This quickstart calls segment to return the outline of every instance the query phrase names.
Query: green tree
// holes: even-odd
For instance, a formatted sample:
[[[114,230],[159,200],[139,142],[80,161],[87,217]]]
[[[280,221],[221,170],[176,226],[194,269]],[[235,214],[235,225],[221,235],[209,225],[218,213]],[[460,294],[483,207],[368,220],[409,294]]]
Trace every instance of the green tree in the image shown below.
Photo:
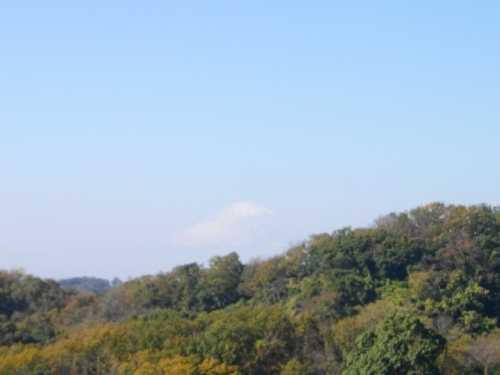
[[[345,375],[397,375],[401,374],[418,375],[441,374],[435,363],[437,357],[445,347],[446,342],[444,338],[432,330],[426,329],[418,319],[408,314],[393,314],[382,320],[374,331],[361,334],[356,340],[358,351],[349,357],[347,367],[343,373]]]
[[[310,365],[301,362],[295,358],[294,358],[289,361],[286,364],[283,368],[280,374],[281,375],[311,375],[313,374],[313,370],[312,370]]]
[[[237,302],[240,297],[237,289],[240,282],[243,270],[243,265],[240,261],[238,255],[235,251],[225,256],[221,257],[217,256],[212,258],[209,262],[210,267],[206,272],[199,287],[200,298],[206,311],[223,308],[228,305]]]

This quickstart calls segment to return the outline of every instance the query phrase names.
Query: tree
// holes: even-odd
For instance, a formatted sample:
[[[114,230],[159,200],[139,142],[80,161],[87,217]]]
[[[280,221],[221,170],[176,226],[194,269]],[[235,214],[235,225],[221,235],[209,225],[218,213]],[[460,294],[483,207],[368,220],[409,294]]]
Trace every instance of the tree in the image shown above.
[[[356,340],[358,352],[349,357],[344,375],[396,375],[401,374],[418,375],[441,374],[435,363],[437,357],[445,347],[446,340],[432,330],[426,329],[418,319],[408,314],[393,314],[382,320],[374,331],[361,334]]]
[[[284,256],[275,256],[264,261],[254,261],[253,263],[246,265],[242,274],[242,281],[238,288],[241,294],[248,297],[252,297],[260,301],[275,303],[285,298],[287,293],[287,280],[283,266]]]
[[[240,282],[243,269],[243,266],[239,259],[237,253],[233,252],[225,256],[221,257],[217,256],[212,258],[209,263],[210,267],[205,274],[202,285],[200,285],[200,298],[206,310],[210,310],[219,309],[238,301],[240,297],[237,289]]]
[[[313,370],[312,370],[310,365],[301,362],[295,358],[294,358],[287,362],[287,363],[283,368],[280,375],[311,375],[313,374]]]

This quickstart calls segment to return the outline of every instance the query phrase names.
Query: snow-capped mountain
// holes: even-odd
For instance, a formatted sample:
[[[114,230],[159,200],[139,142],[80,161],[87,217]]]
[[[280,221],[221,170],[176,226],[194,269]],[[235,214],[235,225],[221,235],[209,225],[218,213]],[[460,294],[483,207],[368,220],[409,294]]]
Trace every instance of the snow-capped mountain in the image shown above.
[[[244,202],[238,202],[227,207],[216,213],[207,219],[167,238],[167,245],[173,249],[183,249],[183,251],[193,251],[205,254],[208,250],[213,255],[224,255],[231,251],[236,251],[243,262],[255,257],[266,257],[284,252],[292,242],[298,239],[296,233],[278,220],[276,216],[267,208],[259,204]]]

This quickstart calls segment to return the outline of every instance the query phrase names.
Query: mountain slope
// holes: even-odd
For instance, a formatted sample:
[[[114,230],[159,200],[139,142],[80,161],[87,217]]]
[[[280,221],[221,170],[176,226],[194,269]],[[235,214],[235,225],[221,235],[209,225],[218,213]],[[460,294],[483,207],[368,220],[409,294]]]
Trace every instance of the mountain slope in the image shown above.
[[[238,202],[223,209],[205,220],[169,237],[166,244],[171,248],[179,248],[187,250],[201,250],[209,248],[217,254],[236,250],[244,260],[253,257],[274,255],[284,250],[297,236],[292,230],[280,222],[272,212],[262,205],[246,202]]]

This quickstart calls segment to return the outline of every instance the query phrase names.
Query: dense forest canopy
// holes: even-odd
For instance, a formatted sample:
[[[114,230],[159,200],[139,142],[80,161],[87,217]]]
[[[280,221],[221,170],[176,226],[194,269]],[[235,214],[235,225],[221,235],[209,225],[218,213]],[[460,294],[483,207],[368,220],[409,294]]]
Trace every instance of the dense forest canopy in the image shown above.
[[[486,205],[463,206],[433,203],[409,211],[381,216],[368,228],[344,228],[330,233],[316,234],[280,255],[243,264],[235,252],[212,258],[207,267],[194,263],[179,266],[168,272],[110,284],[99,279],[77,278],[58,283],[52,280],[45,280],[14,270],[0,272],[0,374],[190,374],[194,375],[255,374],[310,375],[318,374],[500,374],[500,208]]]

